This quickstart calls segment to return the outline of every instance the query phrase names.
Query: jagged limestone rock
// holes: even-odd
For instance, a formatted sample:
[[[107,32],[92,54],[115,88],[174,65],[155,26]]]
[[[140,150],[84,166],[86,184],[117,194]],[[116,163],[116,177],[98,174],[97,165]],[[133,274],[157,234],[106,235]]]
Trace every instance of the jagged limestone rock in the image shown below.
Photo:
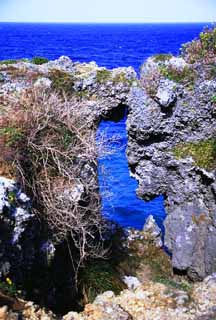
[[[216,130],[215,105],[212,101],[212,97],[215,93],[214,80],[202,80],[207,77],[204,65],[196,66],[190,66],[190,71],[195,72],[194,68],[199,70],[199,74],[193,84],[193,89],[187,87],[187,85],[176,83],[178,89],[177,99],[171,110],[167,114],[147,93],[145,89],[139,88],[133,88],[129,102],[129,113],[127,121],[128,139],[127,155],[132,174],[139,182],[137,193],[139,197],[148,200],[160,195],[164,195],[167,214],[165,225],[165,243],[172,254],[172,261],[173,267],[186,274],[194,280],[199,280],[216,271],[216,249],[214,245],[216,238],[216,222],[215,169],[204,168],[190,155],[181,158],[176,156],[175,149],[180,150],[188,143],[198,143],[212,139],[216,136]],[[146,76],[146,71],[153,72],[158,65],[150,59],[143,68],[142,78]],[[187,65],[182,60],[179,67]]]

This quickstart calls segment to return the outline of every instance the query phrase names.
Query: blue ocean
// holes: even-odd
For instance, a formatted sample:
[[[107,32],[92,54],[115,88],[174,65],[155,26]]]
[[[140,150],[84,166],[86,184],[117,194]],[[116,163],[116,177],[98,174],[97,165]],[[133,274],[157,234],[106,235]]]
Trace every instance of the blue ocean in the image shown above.
[[[125,66],[133,66],[138,73],[141,65],[149,56],[160,53],[166,53],[179,54],[181,45],[197,37],[206,24],[204,23],[200,24],[60,24],[0,23],[0,60],[7,59],[30,58],[37,56],[47,57],[49,59],[55,59],[62,55],[66,55],[75,61],[85,62],[96,61],[98,65],[110,68]],[[138,229],[142,228],[145,221],[149,214],[153,215],[161,227],[166,214],[164,209],[163,196],[159,197],[149,202],[145,202],[137,198],[136,193],[137,183],[134,179],[130,177],[125,152],[127,141],[127,137],[124,118],[120,122],[102,121],[98,130],[98,134],[105,132],[112,142],[112,135],[118,135],[118,141],[113,143],[113,148],[117,150],[111,155],[104,158],[99,158],[99,181],[102,199],[103,211],[103,215],[125,227],[133,227]]]

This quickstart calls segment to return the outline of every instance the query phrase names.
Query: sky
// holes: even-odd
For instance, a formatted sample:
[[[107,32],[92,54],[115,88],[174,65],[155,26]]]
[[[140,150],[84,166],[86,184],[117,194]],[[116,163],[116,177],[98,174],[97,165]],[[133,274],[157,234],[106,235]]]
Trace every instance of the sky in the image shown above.
[[[0,21],[36,22],[123,22],[197,22],[216,22],[216,0],[0,0]]]

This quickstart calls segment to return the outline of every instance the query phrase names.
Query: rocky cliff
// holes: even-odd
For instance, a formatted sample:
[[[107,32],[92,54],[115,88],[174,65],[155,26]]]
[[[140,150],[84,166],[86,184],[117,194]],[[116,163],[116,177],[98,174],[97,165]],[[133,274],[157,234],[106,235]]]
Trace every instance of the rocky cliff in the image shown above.
[[[0,114],[0,141],[1,145],[0,168],[0,212],[2,225],[0,273],[3,285],[7,292],[7,280],[20,288],[25,287],[30,294],[30,298],[55,309],[56,301],[61,301],[58,307],[71,308],[71,300],[76,300],[75,278],[78,269],[93,257],[103,256],[102,234],[107,228],[100,214],[100,199],[97,181],[97,149],[95,138],[98,121],[109,116],[112,110],[118,111],[126,102],[131,87],[137,83],[136,74],[132,68],[119,68],[112,70],[98,67],[95,63],[85,64],[75,63],[65,56],[60,59],[39,65],[20,60],[16,63],[4,62],[0,63],[0,99],[1,103]],[[106,152],[106,137],[100,137],[97,143],[101,152]],[[35,270],[40,270],[38,277]],[[62,282],[67,284],[63,289]]]
[[[216,271],[216,250],[215,246],[216,236],[216,195],[215,191],[216,125],[215,111],[216,105],[216,91],[215,52],[209,61],[201,59],[191,63],[187,62],[187,55],[175,58],[170,55],[160,55],[148,59],[141,69],[141,88],[133,88],[129,104],[129,113],[127,122],[128,138],[129,136],[127,154],[132,174],[139,182],[137,193],[139,197],[148,200],[160,195],[164,196],[167,215],[165,222],[165,243],[172,256],[172,262],[173,268],[177,273],[186,274],[193,280],[199,280]]]
[[[185,47],[181,58],[170,55],[159,55],[149,58],[142,67],[140,81],[131,67],[109,70],[99,67],[94,63],[85,64],[75,63],[66,57],[37,66],[29,61],[7,62],[0,63],[0,139],[1,146],[0,165],[0,210],[1,224],[0,263],[0,306],[8,305],[0,309],[0,319],[54,319],[62,318],[35,305],[17,298],[17,291],[13,283],[23,284],[26,275],[34,285],[32,298],[40,296],[36,303],[50,307],[62,305],[64,310],[69,310],[77,296],[74,292],[77,287],[76,268],[85,265],[85,261],[101,253],[96,250],[103,239],[101,232],[105,222],[101,219],[97,180],[97,149],[95,145],[95,131],[100,120],[121,113],[122,108],[128,107],[127,129],[128,133],[127,157],[132,176],[138,180],[137,195],[142,199],[148,200],[160,195],[164,196],[167,215],[165,222],[165,246],[171,257],[162,250],[161,233],[151,216],[143,232],[129,232],[121,249],[129,255],[118,264],[119,272],[128,288],[117,295],[109,291],[97,297],[94,303],[87,305],[82,313],[71,312],[62,319],[67,320],[85,319],[118,320],[166,319],[193,320],[214,319],[216,314],[215,288],[216,256],[215,242],[216,238],[216,141],[215,137],[216,111],[215,31],[208,30],[196,41]],[[40,285],[34,280],[40,259]],[[193,280],[206,280],[196,285],[179,276],[186,276]],[[99,147],[104,148],[103,136]],[[62,313],[62,309],[57,307],[56,312]],[[41,287],[41,282],[49,284]]]

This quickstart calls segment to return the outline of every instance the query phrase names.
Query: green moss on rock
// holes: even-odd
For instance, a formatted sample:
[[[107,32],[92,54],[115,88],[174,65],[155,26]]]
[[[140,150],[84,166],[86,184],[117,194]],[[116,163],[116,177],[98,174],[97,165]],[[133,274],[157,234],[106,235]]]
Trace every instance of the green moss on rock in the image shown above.
[[[198,142],[184,143],[178,145],[172,150],[177,159],[180,159],[185,158],[191,156],[193,159],[196,165],[203,168],[207,170],[211,170],[216,168],[216,138],[211,138],[213,139],[202,140]]]

